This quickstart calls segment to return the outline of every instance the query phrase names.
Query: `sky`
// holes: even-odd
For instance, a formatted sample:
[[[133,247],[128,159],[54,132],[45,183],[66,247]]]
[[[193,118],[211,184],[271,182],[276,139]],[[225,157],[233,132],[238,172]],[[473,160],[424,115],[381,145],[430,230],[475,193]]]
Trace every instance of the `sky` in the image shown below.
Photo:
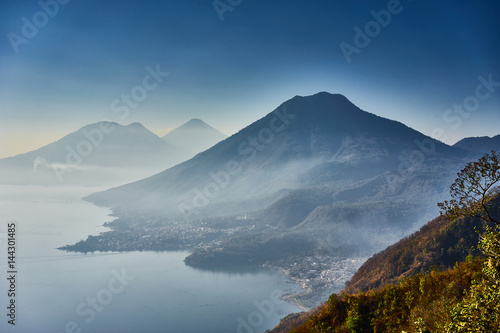
[[[0,158],[15,155],[41,147],[88,124],[108,119],[123,124],[139,122],[160,136],[194,118],[200,118],[229,136],[272,111],[283,102],[297,95],[304,96],[323,91],[343,94],[363,110],[401,122],[423,133],[450,144],[469,136],[500,135],[500,3],[496,0],[483,1],[447,0],[389,0],[384,1],[332,0],[303,1],[295,0],[167,0],[163,1],[101,0],[0,0]]]

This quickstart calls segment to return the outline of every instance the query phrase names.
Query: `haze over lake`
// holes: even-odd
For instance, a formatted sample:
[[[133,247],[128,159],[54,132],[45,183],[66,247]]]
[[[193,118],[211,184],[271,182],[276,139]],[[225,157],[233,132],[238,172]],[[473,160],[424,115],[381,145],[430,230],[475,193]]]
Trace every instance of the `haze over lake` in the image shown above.
[[[276,325],[280,319],[290,313],[300,311],[296,306],[279,300],[277,296],[300,290],[297,286],[289,283],[281,272],[257,268],[233,269],[222,271],[202,271],[185,266],[183,261],[188,252],[153,252],[70,254],[60,251],[55,248],[106,230],[101,224],[112,219],[109,209],[100,208],[79,199],[84,195],[95,192],[97,188],[54,188],[27,186],[0,186],[0,211],[3,229],[0,234],[0,241],[5,245],[7,221],[16,221],[18,226],[17,248],[18,258],[18,290],[16,327],[11,327],[4,319],[0,323],[0,332],[63,332],[67,329],[79,329],[83,332],[205,332],[247,332],[249,328],[256,332],[262,332]],[[6,253],[1,253],[0,269],[6,272]],[[2,292],[0,299],[2,306],[7,304],[7,297]],[[0,290],[6,290],[6,279],[0,281]]]
[[[232,0],[180,1],[17,0],[0,2],[0,151],[0,310],[0,333],[133,332],[204,333],[284,331],[306,318],[309,314],[288,315],[334,302],[332,295],[351,291],[347,284],[381,286],[413,272],[423,273],[434,267],[451,267],[478,242],[462,243],[470,233],[455,227],[446,241],[418,242],[419,246],[403,246],[407,256],[393,246],[407,240],[440,214],[440,203],[454,199],[450,188],[462,168],[494,150],[500,152],[500,1],[424,1],[402,0],[362,1],[254,1]],[[352,331],[367,331],[354,325],[372,324],[378,317],[385,332],[391,323],[380,313],[365,321],[359,318],[366,308],[349,298],[350,305],[342,308]],[[407,307],[409,325],[415,325],[424,308],[441,309],[445,306]],[[393,249],[385,265],[371,259],[387,248]],[[338,331],[332,322],[320,330]],[[418,328],[407,326],[394,330],[412,332]],[[393,319],[401,323],[403,316],[398,313]]]

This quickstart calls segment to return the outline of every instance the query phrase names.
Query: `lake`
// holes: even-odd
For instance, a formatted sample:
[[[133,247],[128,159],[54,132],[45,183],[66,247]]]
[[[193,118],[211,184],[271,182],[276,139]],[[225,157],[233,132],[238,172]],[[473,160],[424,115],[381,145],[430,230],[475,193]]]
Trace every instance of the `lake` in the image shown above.
[[[0,305],[1,311],[0,332],[55,332],[104,332],[108,333],[145,332],[199,332],[212,333],[239,332],[243,333],[262,332],[277,325],[280,319],[290,313],[301,311],[298,307],[282,300],[281,295],[300,291],[300,287],[292,283],[279,271],[261,268],[233,268],[222,271],[193,269],[182,263],[188,252],[146,252],[77,254],[58,251],[57,247],[72,243],[107,230],[101,224],[112,219],[110,210],[82,201],[81,197],[102,189],[98,188],[11,186],[0,186],[0,286]],[[10,287],[7,260],[7,224],[12,221],[16,221],[16,310],[15,327],[8,324],[7,307],[11,298],[7,294]]]

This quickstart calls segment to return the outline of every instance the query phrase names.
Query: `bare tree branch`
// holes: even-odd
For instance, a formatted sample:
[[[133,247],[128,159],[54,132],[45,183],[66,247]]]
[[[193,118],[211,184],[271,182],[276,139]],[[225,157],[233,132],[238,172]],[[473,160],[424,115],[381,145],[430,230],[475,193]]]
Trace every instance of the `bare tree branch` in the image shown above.
[[[463,170],[457,173],[457,178],[454,183],[450,186],[450,192],[452,200],[437,204],[441,209],[441,214],[449,217],[468,216],[481,218],[486,221],[490,221],[500,226],[500,222],[492,214],[488,205],[494,196],[498,191],[494,186],[500,182],[500,155],[493,151],[490,154],[486,154],[477,161],[468,163]]]

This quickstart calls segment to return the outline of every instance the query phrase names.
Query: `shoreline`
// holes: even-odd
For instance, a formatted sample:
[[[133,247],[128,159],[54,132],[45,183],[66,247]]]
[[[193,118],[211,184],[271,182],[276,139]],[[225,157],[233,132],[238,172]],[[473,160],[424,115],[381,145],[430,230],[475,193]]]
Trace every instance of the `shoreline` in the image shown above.
[[[305,304],[301,304],[300,300],[296,297],[304,296],[312,293],[312,289],[306,285],[306,282],[299,278],[291,276],[287,270],[281,267],[275,266],[262,266],[267,267],[281,271],[290,282],[296,284],[300,286],[302,290],[301,292],[292,294],[293,293],[287,294],[282,296],[283,299],[288,302],[293,304],[299,308],[304,312],[309,312],[312,308],[307,308]]]
[[[301,263],[296,263],[292,261],[283,263],[268,264],[264,267],[270,267],[281,271],[287,278],[292,283],[299,285],[302,289],[301,291],[292,295],[287,295],[287,300],[292,302],[304,311],[308,311],[326,302],[332,294],[337,294],[344,288],[346,283],[350,280],[361,264],[367,260],[368,256],[358,256],[351,258],[333,258],[325,257],[305,258]],[[283,268],[283,264],[287,266]]]

